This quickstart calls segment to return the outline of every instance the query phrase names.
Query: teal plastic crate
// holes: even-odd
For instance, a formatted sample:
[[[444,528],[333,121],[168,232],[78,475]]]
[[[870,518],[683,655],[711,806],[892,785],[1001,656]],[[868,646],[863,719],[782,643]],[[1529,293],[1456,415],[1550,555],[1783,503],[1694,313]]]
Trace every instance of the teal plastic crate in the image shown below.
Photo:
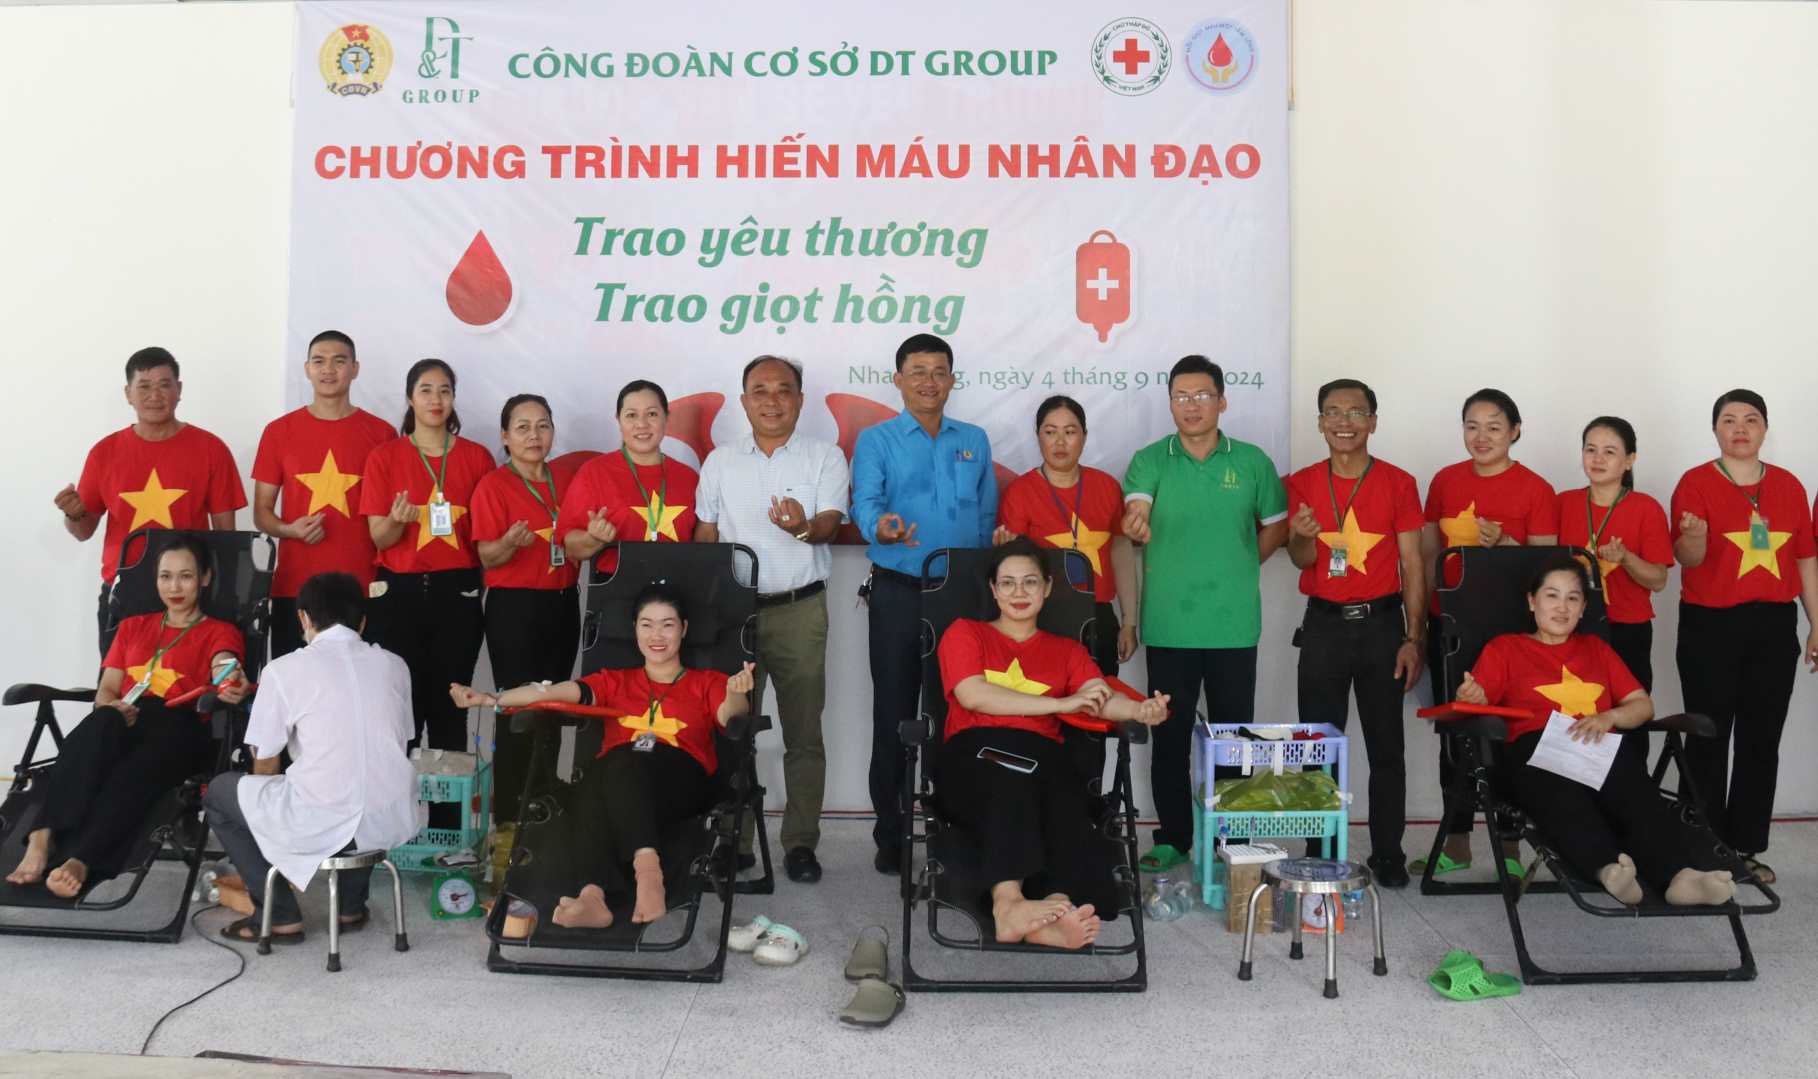
[[[1223,910],[1227,898],[1222,864],[1217,857],[1214,841],[1236,836],[1256,840],[1325,839],[1325,857],[1343,861],[1348,855],[1348,810],[1313,811],[1234,813],[1206,810],[1196,811],[1194,844],[1197,874],[1202,892],[1202,900],[1210,909]],[[1299,851],[1289,848],[1290,857],[1299,856]]]
[[[440,872],[443,868],[435,863],[436,855],[463,850],[470,850],[483,857],[482,845],[490,827],[491,810],[492,772],[490,762],[481,761],[474,773],[467,775],[418,774],[418,801],[427,804],[456,803],[464,806],[461,828],[452,829],[425,828],[408,842],[390,851],[390,859],[400,870],[410,872]]]

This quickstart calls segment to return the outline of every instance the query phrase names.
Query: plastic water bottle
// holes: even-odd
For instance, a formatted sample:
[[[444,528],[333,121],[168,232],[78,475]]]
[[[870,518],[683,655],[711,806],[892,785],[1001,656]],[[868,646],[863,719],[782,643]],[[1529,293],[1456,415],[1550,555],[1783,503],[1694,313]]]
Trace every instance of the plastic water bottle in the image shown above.
[[[1144,894],[1144,914],[1153,921],[1174,921],[1183,915],[1184,909],[1175,896],[1176,884],[1172,877],[1164,875],[1155,876]]]
[[[1363,895],[1361,890],[1344,893],[1342,903],[1345,923],[1348,929],[1361,915]]]
[[[1196,909],[1197,905],[1197,886],[1193,880],[1183,879],[1176,882],[1173,887],[1171,900],[1178,909],[1177,917],[1182,917]]]

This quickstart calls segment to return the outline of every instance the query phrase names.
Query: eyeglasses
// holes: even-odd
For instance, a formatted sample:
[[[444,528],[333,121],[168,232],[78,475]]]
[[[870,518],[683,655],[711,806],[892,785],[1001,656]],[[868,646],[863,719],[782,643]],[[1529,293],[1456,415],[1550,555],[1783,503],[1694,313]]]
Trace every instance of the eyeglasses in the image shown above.
[[[1360,423],[1372,417],[1374,412],[1363,409],[1348,409],[1328,408],[1320,411],[1320,416],[1327,420],[1334,421],[1345,419],[1355,423]]]
[[[1031,576],[1022,578],[999,577],[994,582],[998,591],[1008,594],[1018,594],[1024,592],[1037,592],[1041,590],[1044,584],[1043,579],[1037,576]]]
[[[1171,402],[1177,406],[1185,406],[1191,404],[1208,404],[1219,398],[1219,393],[1212,391],[1199,391],[1194,393],[1180,393],[1171,395]]]

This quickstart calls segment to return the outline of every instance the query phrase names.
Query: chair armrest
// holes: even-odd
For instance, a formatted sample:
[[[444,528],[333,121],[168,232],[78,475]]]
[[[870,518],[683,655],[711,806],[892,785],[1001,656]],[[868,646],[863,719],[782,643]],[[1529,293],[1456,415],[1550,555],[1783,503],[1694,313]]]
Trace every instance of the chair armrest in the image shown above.
[[[1505,719],[1499,716],[1481,715],[1469,715],[1455,718],[1437,724],[1437,729],[1442,732],[1471,737],[1482,737],[1492,741],[1501,742],[1507,740],[1507,725]]]
[[[1661,717],[1657,717],[1636,729],[1644,732],[1661,731],[1668,731],[1708,738],[1716,736],[1716,727],[1714,722],[1709,716],[1696,713],[1682,713]]]
[[[730,718],[722,729],[725,736],[734,741],[753,741],[758,734],[771,729],[773,725],[770,717],[763,715],[754,715],[747,713]]]
[[[904,745],[925,745],[930,741],[932,724],[929,717],[922,715],[915,719],[903,721],[899,724],[899,736]]]
[[[41,684],[23,683],[13,685],[7,688],[0,703],[9,706],[30,703],[47,702],[94,702],[97,690],[89,688],[59,689]]]
[[[1147,744],[1150,739],[1150,728],[1146,725],[1131,721],[1125,721],[1114,724],[1109,734],[1117,739],[1133,744]]]

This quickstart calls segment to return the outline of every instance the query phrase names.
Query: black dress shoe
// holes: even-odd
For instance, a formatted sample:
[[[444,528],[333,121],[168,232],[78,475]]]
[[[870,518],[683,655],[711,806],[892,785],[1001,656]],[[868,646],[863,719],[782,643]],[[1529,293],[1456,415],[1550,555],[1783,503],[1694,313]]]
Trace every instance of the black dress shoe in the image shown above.
[[[1411,881],[1403,859],[1380,859],[1373,856],[1366,861],[1377,884],[1383,887],[1394,889],[1406,887]]]
[[[902,854],[899,849],[883,848],[878,851],[874,859],[874,866],[878,872],[888,875],[900,875]]]
[[[794,847],[787,852],[785,858],[785,870],[790,880],[800,883],[816,883],[822,879],[822,867],[813,850],[805,847]]]

